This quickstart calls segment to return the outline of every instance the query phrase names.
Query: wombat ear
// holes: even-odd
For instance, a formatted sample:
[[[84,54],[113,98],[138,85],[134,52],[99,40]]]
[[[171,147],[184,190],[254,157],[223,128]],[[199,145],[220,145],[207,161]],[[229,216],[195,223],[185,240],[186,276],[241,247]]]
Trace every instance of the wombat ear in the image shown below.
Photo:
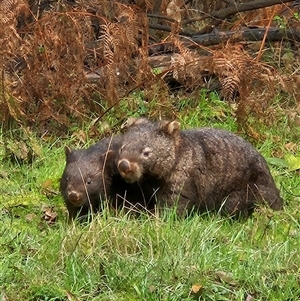
[[[70,147],[66,146],[65,149],[66,162],[68,163],[75,162],[78,158],[77,154],[77,150],[71,149]]]
[[[180,123],[177,121],[170,121],[172,122],[166,121],[160,121],[160,129],[164,131],[166,133],[172,135],[170,134],[174,134],[180,131]]]
[[[67,146],[65,148],[65,152],[66,160],[69,162],[71,160],[73,152],[71,148]]]
[[[123,131],[128,129],[129,127],[133,126],[140,125],[148,123],[150,123],[150,121],[149,120],[145,118],[141,118],[129,117],[121,126],[121,130]]]
[[[121,130],[126,130],[135,123],[138,119],[139,118],[129,117],[121,126]]]
[[[113,159],[114,159],[115,155],[115,152],[111,150],[108,151],[103,154],[102,155],[103,160],[105,161],[109,161]]]

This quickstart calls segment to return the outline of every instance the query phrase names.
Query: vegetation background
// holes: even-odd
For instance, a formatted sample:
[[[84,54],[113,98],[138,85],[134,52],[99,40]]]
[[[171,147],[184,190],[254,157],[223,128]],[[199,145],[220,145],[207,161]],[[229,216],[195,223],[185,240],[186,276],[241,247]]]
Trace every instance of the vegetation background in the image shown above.
[[[0,275],[1,301],[20,300],[294,300],[300,299],[300,208],[300,170],[299,25],[299,1],[256,0],[250,1],[219,0],[207,1],[160,0],[130,1],[80,0],[2,0],[0,4],[0,121]],[[216,126],[238,133],[255,145],[267,160],[286,204],[282,213],[260,208],[246,221],[233,221],[214,215],[191,216],[183,221],[177,219],[173,212],[166,212],[164,216],[142,216],[137,219],[123,213],[106,211],[86,225],[67,225],[65,208],[58,190],[58,183],[64,167],[64,146],[83,147],[119,131],[121,124],[130,116],[144,116],[152,119],[167,118],[180,120],[183,128],[206,126]]]

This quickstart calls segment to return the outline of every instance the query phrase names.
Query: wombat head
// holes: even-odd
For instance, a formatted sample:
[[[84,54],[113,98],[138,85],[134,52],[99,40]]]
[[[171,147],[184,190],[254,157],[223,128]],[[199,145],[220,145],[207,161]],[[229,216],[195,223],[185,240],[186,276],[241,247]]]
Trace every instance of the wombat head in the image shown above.
[[[176,161],[176,149],[179,143],[180,135],[180,123],[173,121],[172,122],[166,121],[152,122],[143,118],[137,120],[129,126],[127,131],[123,137],[123,142],[119,152],[118,161],[117,163],[120,174],[127,182],[132,183],[140,180],[143,175],[150,175],[158,178],[162,178],[170,172]]]
[[[113,152],[109,151],[105,153],[99,151],[95,148],[76,150],[72,150],[69,148],[65,148],[66,164],[61,180],[60,186],[61,192],[66,202],[70,202],[76,207],[95,205],[99,205],[101,198],[106,196],[106,189],[109,189],[111,179],[107,176],[106,171],[109,167],[113,156]]]

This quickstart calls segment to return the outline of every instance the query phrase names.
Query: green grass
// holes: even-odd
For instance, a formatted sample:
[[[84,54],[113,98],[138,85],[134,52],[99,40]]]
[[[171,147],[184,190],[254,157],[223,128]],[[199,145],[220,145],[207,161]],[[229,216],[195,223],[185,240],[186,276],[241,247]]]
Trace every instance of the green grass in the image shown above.
[[[11,228],[4,231],[1,240],[1,265],[0,280],[10,300],[65,300],[69,291],[80,300],[195,300],[244,300],[247,294],[255,296],[256,300],[295,300],[300,297],[298,266],[299,260],[299,222],[286,213],[259,212],[252,218],[244,222],[235,222],[215,216],[197,216],[181,221],[171,218],[163,220],[146,218],[134,219],[124,216],[119,218],[110,216],[106,218],[97,217],[91,224],[84,226],[68,226],[61,222],[57,225],[37,232],[35,225],[29,225],[23,229],[15,229],[13,220],[4,218],[4,222],[10,223]],[[191,293],[191,289],[194,284],[199,284],[203,287],[197,296]]]
[[[120,213],[115,214],[105,211],[103,216],[97,216],[88,224],[67,225],[65,207],[58,191],[58,182],[64,167],[64,144],[73,144],[71,140],[52,143],[41,143],[41,155],[31,164],[16,164],[3,160],[0,170],[0,288],[1,300],[116,300],[120,301],[147,300],[234,300],[288,301],[300,300],[300,206],[300,182],[299,171],[294,169],[286,159],[284,165],[270,159],[280,152],[283,161],[288,154],[300,159],[300,148],[292,151],[285,145],[292,142],[297,145],[300,130],[287,124],[284,114],[280,114],[273,126],[260,125],[264,138],[257,142],[256,147],[270,162],[271,171],[285,201],[285,209],[278,213],[265,208],[258,209],[251,218],[244,221],[235,221],[215,215],[195,215],[179,221],[171,211],[160,217],[150,217],[146,215],[136,218]],[[237,127],[231,106],[218,100],[213,94],[207,98],[203,93],[198,103],[187,99],[177,99],[172,106],[184,128],[200,126],[214,126],[236,131]],[[103,122],[112,125],[126,115],[126,104],[121,103],[118,111],[111,112]],[[130,110],[152,116],[149,108],[154,109],[153,102],[148,106],[137,97],[135,105],[131,104]],[[50,208],[59,215],[57,221],[50,224],[44,219],[44,207]],[[1,145],[0,158],[4,157]]]

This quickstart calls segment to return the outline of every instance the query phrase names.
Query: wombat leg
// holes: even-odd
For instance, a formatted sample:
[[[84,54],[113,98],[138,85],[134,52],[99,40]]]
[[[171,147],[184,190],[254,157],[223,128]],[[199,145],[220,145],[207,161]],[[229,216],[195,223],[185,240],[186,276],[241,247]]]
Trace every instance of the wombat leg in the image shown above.
[[[178,217],[184,217],[193,210],[194,205],[192,201],[188,198],[183,195],[175,195],[175,193],[173,193],[173,194],[165,196],[162,199],[158,200],[158,204],[157,206],[159,210],[161,210],[165,208],[171,209],[175,209],[176,207],[176,213]]]
[[[253,196],[251,192],[249,195],[249,190],[248,192],[246,188],[242,190],[237,190],[232,192],[225,198],[224,199],[219,210],[220,211],[222,215],[238,218],[246,218],[252,214],[254,210],[255,205],[254,207]]]
[[[76,219],[77,218],[81,221],[85,219],[87,217],[88,213],[88,208],[84,207],[75,207],[72,203],[68,203],[66,204],[68,211],[68,223],[70,223]]]
[[[70,223],[75,219],[78,214],[80,210],[80,207],[76,207],[70,202],[66,202],[66,206],[68,211],[68,222]]]
[[[253,193],[255,196],[255,202],[258,204],[263,204],[268,205],[271,209],[276,210],[281,210],[283,209],[282,200],[276,187],[271,187],[274,185],[270,185],[266,186],[267,185],[254,184]]]

